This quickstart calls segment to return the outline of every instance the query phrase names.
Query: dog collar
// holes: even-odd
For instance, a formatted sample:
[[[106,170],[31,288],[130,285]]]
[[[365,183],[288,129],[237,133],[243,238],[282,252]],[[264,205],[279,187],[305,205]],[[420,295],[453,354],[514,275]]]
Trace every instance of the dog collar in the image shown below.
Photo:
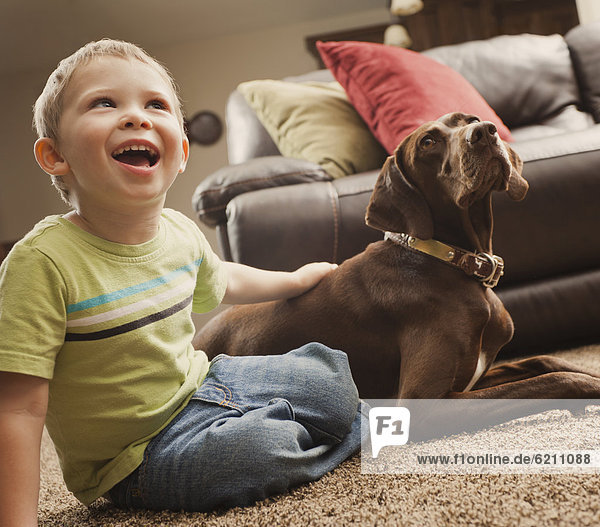
[[[492,288],[496,286],[500,278],[504,273],[504,262],[501,257],[485,253],[473,253],[432,239],[424,240],[402,233],[386,232],[384,239],[411,249],[431,256],[460,269],[469,276],[473,276],[482,283],[485,287]]]

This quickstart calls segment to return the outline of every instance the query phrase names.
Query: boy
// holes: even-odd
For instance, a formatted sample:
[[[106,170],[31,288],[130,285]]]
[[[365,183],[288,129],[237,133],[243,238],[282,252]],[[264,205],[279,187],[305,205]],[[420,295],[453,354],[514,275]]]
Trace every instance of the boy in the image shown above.
[[[186,165],[189,151],[178,94],[169,72],[138,47],[121,41],[104,40],[86,45],[59,64],[35,105],[35,124],[39,137],[34,146],[35,158],[73,209],[67,215],[47,217],[17,244],[0,270],[0,525],[35,525],[39,484],[39,450],[44,421],[57,448],[67,486],[85,505],[106,494],[117,506],[160,509],[209,510],[218,506],[244,505],[323,475],[360,448],[359,402],[344,354],[313,343],[278,357],[217,357],[209,364],[205,354],[192,348],[193,327],[189,313],[208,311],[220,303],[248,303],[294,296],[314,286],[333,267],[327,263],[310,264],[293,273],[268,272],[218,260],[193,222],[163,206],[167,190]]]

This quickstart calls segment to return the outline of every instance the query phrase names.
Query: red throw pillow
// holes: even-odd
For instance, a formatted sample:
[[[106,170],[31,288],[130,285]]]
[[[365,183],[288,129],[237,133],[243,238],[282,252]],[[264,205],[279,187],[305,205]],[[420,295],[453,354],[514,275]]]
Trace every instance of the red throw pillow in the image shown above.
[[[496,125],[501,138],[507,141],[513,140],[510,131],[474,87],[458,72],[422,54],[402,48],[372,43],[348,41],[344,42],[318,42],[317,47],[325,64],[344,88],[352,104],[390,155],[402,140],[416,128],[425,122],[438,119],[442,115],[456,111],[473,114]]]

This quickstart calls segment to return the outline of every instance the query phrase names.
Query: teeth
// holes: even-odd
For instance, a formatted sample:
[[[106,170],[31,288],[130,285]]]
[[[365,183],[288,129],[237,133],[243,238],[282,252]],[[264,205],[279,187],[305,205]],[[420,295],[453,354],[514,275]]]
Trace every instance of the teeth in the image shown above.
[[[145,145],[137,145],[129,145],[122,148],[113,152],[112,155],[114,157],[124,153],[128,151],[147,151],[153,156],[157,156],[158,154],[154,149]]]

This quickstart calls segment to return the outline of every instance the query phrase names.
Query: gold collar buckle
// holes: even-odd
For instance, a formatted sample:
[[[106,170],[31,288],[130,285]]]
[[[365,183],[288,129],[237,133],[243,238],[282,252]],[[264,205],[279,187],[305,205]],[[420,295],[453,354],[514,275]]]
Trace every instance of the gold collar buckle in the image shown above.
[[[474,274],[482,283],[485,287],[494,288],[498,283],[501,277],[504,273],[504,260],[499,256],[486,253],[477,253],[477,256],[485,258],[490,264],[492,269],[488,275],[481,275],[476,272]]]

